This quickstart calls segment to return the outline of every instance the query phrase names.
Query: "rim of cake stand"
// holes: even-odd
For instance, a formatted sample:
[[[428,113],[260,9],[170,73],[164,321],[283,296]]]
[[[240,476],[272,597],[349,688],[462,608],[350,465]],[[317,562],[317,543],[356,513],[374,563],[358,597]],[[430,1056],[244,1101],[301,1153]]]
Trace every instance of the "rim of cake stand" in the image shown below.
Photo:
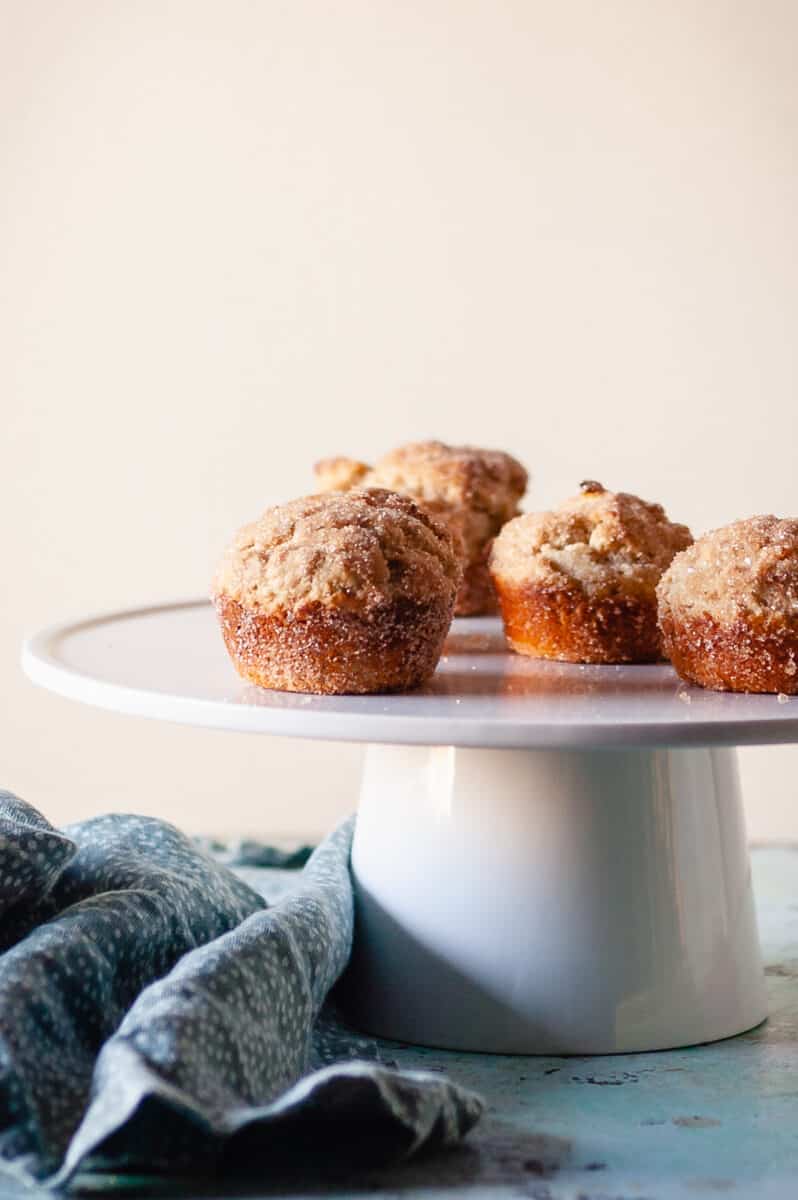
[[[798,699],[709,692],[683,684],[668,665],[588,667],[523,658],[506,650],[498,618],[456,619],[436,674],[427,687],[403,694],[363,696],[316,696],[263,690],[241,682],[226,656],[212,607],[207,600],[187,599],[117,610],[51,625],[24,641],[21,666],[33,682],[62,696],[113,712],[215,729],[325,740],[511,749],[550,748],[568,749],[679,746],[782,744],[798,742]]]

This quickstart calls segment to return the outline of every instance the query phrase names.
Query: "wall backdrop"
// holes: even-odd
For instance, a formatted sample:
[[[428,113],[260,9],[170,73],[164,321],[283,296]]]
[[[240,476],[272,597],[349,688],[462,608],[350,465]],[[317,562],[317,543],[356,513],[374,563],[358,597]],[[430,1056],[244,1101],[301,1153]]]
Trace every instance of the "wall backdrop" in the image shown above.
[[[607,0],[338,0],[0,0],[0,404],[2,408],[0,666],[3,717],[0,781],[60,821],[114,807],[163,814],[193,829],[316,834],[353,806],[360,752],[354,747],[295,743],[163,726],[85,709],[32,688],[17,667],[22,632],[69,615],[202,592],[229,533],[272,500],[309,490],[312,460],[337,451],[367,458],[405,439],[432,436],[510,448],[534,475],[528,505],[549,507],[587,476],[659,501],[698,531],[753,512],[797,513],[798,74],[795,70],[798,8],[792,0]],[[742,757],[751,835],[798,837],[798,750],[748,750]]]

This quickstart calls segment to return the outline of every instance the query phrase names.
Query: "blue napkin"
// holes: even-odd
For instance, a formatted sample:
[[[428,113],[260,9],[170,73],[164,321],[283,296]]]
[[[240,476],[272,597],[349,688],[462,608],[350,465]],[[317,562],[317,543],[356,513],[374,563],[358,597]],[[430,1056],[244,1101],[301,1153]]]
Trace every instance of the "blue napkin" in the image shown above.
[[[345,1033],[322,1009],[330,990],[348,962],[353,932],[353,899],[348,865],[353,823],[348,821],[318,848],[281,898],[269,905],[251,864],[259,858],[250,846],[241,877],[165,823],[147,817],[108,815],[56,831],[34,809],[6,793],[0,793],[0,1149],[0,1165],[13,1174],[64,1187],[85,1171],[201,1173],[225,1168],[253,1174],[273,1165],[312,1160],[371,1164],[457,1141],[473,1126],[483,1109],[480,1099],[436,1074],[395,1071],[379,1063],[375,1044]]]

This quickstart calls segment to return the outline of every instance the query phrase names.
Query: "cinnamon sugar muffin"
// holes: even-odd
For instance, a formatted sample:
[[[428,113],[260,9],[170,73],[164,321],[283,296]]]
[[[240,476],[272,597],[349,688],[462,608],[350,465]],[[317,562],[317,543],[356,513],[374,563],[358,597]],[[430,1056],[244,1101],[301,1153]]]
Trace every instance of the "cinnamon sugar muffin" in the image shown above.
[[[371,469],[354,460],[338,458],[324,460],[315,466],[317,482],[321,490],[344,489],[355,486],[384,488],[410,496],[421,504],[450,530],[462,559],[463,577],[456,604],[456,615],[475,615],[497,611],[496,598],[487,567],[487,554],[492,540],[507,521],[517,515],[519,502],[526,489],[527,473],[521,464],[509,454],[467,446],[449,446],[437,440],[404,445],[382,458]]]
[[[708,533],[675,558],[658,586],[659,618],[665,648],[681,677],[714,690],[798,694],[798,520],[770,516],[755,516]]]
[[[341,456],[321,460],[315,464],[314,471],[319,492],[336,491],[347,491],[361,486],[364,478],[371,469],[368,465],[357,460]]]
[[[259,520],[240,530],[213,580],[212,594],[227,649],[239,674],[254,684],[279,690],[324,693],[365,693],[415,687],[433,674],[450,624],[461,571],[449,533],[409,498],[376,489],[305,497],[267,510]]]
[[[499,598],[508,642],[515,651],[529,656],[585,663],[650,662],[661,658],[661,644],[657,623],[656,584],[676,553],[692,543],[687,527],[669,522],[661,505],[651,504],[631,494],[610,492],[594,481],[584,481],[579,494],[551,512],[523,514],[507,524],[494,543],[490,558],[490,568]]]

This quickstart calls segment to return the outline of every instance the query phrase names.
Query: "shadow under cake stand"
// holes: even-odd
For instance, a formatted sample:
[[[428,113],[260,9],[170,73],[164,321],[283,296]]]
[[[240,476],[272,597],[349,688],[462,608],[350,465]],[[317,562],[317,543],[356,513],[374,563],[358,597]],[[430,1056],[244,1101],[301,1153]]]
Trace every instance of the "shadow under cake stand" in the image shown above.
[[[64,696],[113,711],[232,731],[367,743],[352,860],[357,910],[355,949],[343,989],[351,1020],[365,1030],[401,1040],[456,1049],[519,1053],[586,1054],[652,1050],[715,1040],[749,1030],[766,1016],[765,992],[734,746],[798,742],[798,698],[720,694],[686,687],[668,665],[584,667],[522,658],[507,651],[497,618],[457,619],[431,684],[413,693],[359,697],[324,697],[266,691],[242,684],[227,658],[210,604],[201,600],[114,613],[47,629],[25,643],[22,663],[31,680]]]

